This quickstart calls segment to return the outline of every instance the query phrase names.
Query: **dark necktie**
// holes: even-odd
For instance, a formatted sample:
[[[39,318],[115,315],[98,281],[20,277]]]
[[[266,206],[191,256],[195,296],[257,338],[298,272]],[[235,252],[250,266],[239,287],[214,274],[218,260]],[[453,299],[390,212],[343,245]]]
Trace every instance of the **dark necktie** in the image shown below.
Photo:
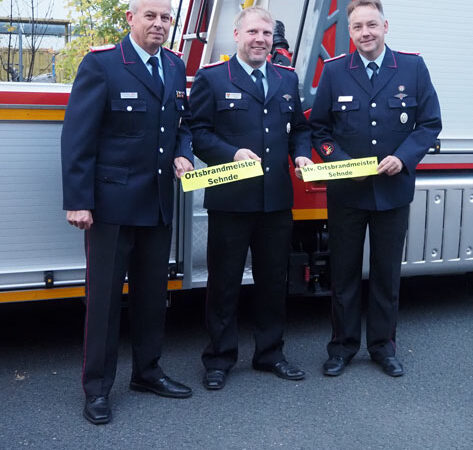
[[[374,85],[375,79],[377,78],[378,74],[377,75],[378,65],[374,62],[370,62],[367,67],[371,69],[372,70],[372,74],[370,80],[372,85]]]
[[[158,92],[162,99],[163,95],[164,87],[161,77],[159,73],[159,61],[157,57],[153,56],[154,57],[150,57],[148,61],[152,66],[153,77],[156,83]]]
[[[263,83],[262,81],[263,77],[263,73],[259,69],[255,69],[254,71],[253,69],[252,75],[256,77],[256,81],[255,82],[257,89],[260,94],[260,95],[263,100],[265,99],[265,95]]]

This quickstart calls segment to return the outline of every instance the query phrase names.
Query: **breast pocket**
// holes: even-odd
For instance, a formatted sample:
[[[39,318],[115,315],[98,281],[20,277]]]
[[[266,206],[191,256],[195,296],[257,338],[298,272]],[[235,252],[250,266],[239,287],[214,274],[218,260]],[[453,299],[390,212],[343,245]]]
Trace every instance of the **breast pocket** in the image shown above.
[[[241,99],[239,100],[217,100],[216,105],[216,109],[218,113],[217,127],[223,134],[233,134],[235,135],[245,133],[245,127],[241,125],[248,121],[248,113],[249,105],[248,100]]]
[[[180,115],[186,115],[186,113],[188,109],[187,102],[182,98],[176,98],[175,101],[176,111],[180,113]]]
[[[350,102],[333,102],[332,107],[332,113],[335,118],[335,132],[346,134],[355,134],[358,132],[359,124],[359,116],[360,104],[358,100],[354,100]]]
[[[139,136],[143,134],[145,130],[143,117],[147,110],[147,106],[145,100],[131,99],[117,99],[111,101],[111,109],[113,117],[113,122],[116,133],[115,134],[127,136]]]
[[[414,97],[407,97],[401,100],[397,98],[389,98],[388,102],[391,126],[392,130],[400,132],[410,132],[413,128],[415,124],[415,121],[417,102]]]
[[[292,114],[294,111],[295,106],[293,101],[284,101],[280,102],[280,109],[281,113],[286,114],[284,113]]]

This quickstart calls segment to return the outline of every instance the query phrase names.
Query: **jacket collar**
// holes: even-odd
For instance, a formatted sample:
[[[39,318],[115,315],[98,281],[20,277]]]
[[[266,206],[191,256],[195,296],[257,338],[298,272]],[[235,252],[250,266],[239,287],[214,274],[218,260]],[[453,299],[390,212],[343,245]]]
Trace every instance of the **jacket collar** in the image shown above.
[[[252,79],[239,63],[235,55],[228,62],[229,77],[231,82],[238,87],[253,96],[257,101],[262,102],[262,100],[258,91],[255,83]],[[266,73],[268,84],[268,90],[263,104],[267,104],[274,95],[282,81],[282,77],[276,70],[271,63],[267,63],[266,68]]]
[[[375,80],[374,86],[372,86],[367,74],[366,69],[357,50],[351,54],[347,60],[347,68],[350,74],[358,83],[370,96],[371,98],[375,97],[380,90],[384,87],[395,74],[397,71],[397,61],[394,53],[390,48],[386,46],[386,52],[381,66],[378,75]]]
[[[174,83],[176,66],[169,55],[167,51],[161,48],[161,59],[163,67],[164,77],[164,100],[162,99],[152,76],[130,42],[129,36],[127,35],[120,44],[120,48],[122,57],[122,61],[126,70],[127,70],[149,89],[154,95],[164,103],[168,100],[172,91]]]

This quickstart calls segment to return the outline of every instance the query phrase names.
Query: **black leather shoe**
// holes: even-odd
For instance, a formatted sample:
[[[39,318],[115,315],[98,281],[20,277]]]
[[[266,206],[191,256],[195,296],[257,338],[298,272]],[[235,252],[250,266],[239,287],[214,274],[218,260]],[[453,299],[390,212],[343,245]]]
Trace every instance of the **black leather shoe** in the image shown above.
[[[302,370],[290,364],[287,361],[283,360],[271,365],[267,365],[253,364],[253,369],[260,371],[272,372],[277,376],[283,379],[296,381],[301,380],[305,377],[305,372]]]
[[[104,396],[92,397],[94,396],[87,396],[83,412],[83,416],[90,422],[96,425],[101,424],[105,424],[111,421],[111,411],[109,405],[108,398]]]
[[[394,377],[398,377],[404,375],[404,370],[402,365],[395,356],[386,357],[381,359],[373,359],[374,362],[380,365],[385,373],[390,376]]]
[[[228,372],[223,370],[215,369],[207,369],[203,379],[203,383],[204,387],[210,390],[217,390],[222,389],[225,385]]]
[[[136,379],[132,379],[129,386],[131,390],[142,392],[152,392],[163,397],[180,398],[187,398],[192,395],[192,391],[189,387],[177,382],[166,376],[164,376],[151,382]]]
[[[324,363],[323,367],[323,371],[324,375],[329,376],[338,376],[343,373],[345,368],[349,362],[349,360],[341,356],[330,356],[328,360]]]

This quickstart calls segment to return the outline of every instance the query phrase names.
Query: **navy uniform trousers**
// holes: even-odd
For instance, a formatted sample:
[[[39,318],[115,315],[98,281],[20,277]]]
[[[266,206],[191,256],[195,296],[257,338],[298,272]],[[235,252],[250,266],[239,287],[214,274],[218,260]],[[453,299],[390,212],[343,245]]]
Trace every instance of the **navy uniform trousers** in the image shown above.
[[[273,364],[284,359],[283,350],[283,336],[285,321],[286,278],[288,258],[292,233],[292,211],[236,213],[208,210],[209,219],[207,260],[209,276],[207,286],[206,323],[210,338],[210,343],[204,351],[202,358],[204,365],[210,369],[228,370],[237,362],[238,352],[238,332],[237,319],[238,301],[245,262],[250,247],[252,257],[252,271],[256,289],[250,306],[255,340],[254,364]]]
[[[121,309],[122,291],[126,273],[128,273],[129,293],[129,310],[133,356],[132,376],[149,381],[164,375],[158,364],[161,355],[166,307],[167,277],[172,229],[169,225],[139,227],[100,223],[95,223],[85,234],[85,248],[87,261],[86,296],[87,307],[84,339],[83,388],[88,395],[99,396],[107,396],[114,382],[117,363]]]
[[[329,200],[328,208],[329,243],[332,284],[332,338],[327,347],[330,356],[342,356],[350,360],[359,350],[361,341],[361,285],[364,242],[367,228],[369,226],[370,260],[369,288],[366,333],[368,350],[373,358],[381,358],[395,355],[396,328],[398,311],[401,261],[408,221],[409,205],[384,211],[369,210],[340,206]]]

